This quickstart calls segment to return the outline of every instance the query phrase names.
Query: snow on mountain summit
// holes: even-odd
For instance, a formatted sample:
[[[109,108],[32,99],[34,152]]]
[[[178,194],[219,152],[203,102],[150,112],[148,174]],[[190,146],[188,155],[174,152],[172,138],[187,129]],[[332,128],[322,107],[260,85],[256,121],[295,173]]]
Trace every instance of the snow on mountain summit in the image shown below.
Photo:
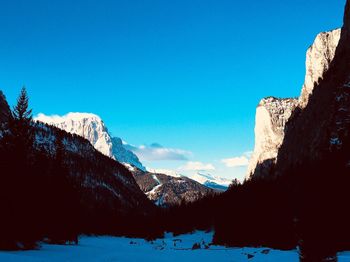
[[[220,177],[214,176],[210,174],[201,172],[198,172],[194,175],[190,176],[190,178],[206,186],[216,189],[220,187],[222,189],[226,190],[232,182],[232,180]]]
[[[44,122],[60,123],[68,121],[66,120],[71,120],[80,121],[84,119],[93,119],[97,121],[102,121],[100,117],[98,115],[91,113],[84,113],[74,112],[70,112],[63,116],[55,115],[48,116],[42,113],[39,113],[37,117],[34,119]]]
[[[76,134],[85,138],[99,151],[105,155],[110,157],[115,158],[112,153],[111,143],[111,139],[105,126],[102,120],[97,115],[86,113],[69,113],[63,116],[54,115],[52,116],[47,116],[43,114],[39,114],[35,119],[35,120],[49,124],[55,126],[68,132],[74,134]]]
[[[124,147],[125,143],[120,138],[111,136],[101,118],[95,114],[89,113],[76,113],[69,113],[62,116],[56,115],[48,116],[41,113],[36,116],[34,120],[55,126],[67,132],[81,136],[88,140],[96,149],[105,155],[110,157],[122,163],[130,164],[142,170],[145,170],[145,168],[134,153]]]

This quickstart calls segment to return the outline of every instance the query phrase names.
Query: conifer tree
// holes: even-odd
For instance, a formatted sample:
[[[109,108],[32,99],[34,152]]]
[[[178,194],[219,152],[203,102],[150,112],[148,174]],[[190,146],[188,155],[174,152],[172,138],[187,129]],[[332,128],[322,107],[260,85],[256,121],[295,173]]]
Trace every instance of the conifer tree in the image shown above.
[[[29,154],[28,150],[33,146],[34,140],[34,134],[32,124],[32,110],[28,108],[29,106],[29,99],[25,87],[23,87],[19,96],[17,100],[17,103],[12,112],[12,118],[10,122],[10,131],[13,136],[18,147],[17,150],[22,151],[22,149],[24,154]]]
[[[29,104],[29,100],[26,89],[25,87],[22,87],[21,92],[17,100],[17,104],[14,108],[13,111],[13,115],[15,119],[29,123],[32,119],[32,110],[30,109],[28,109]]]

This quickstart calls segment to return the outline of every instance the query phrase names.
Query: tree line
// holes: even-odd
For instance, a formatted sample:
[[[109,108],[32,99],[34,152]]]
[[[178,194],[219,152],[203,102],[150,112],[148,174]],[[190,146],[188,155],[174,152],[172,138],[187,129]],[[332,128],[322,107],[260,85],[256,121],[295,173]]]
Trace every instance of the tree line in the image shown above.
[[[28,106],[28,98],[25,88],[22,88],[17,104],[10,113],[8,119],[1,126],[0,153],[0,206],[1,210],[0,223],[0,249],[26,249],[35,248],[37,241],[45,239],[52,243],[77,242],[77,233],[75,229],[78,219],[78,200],[74,186],[62,161],[64,152],[62,145],[62,139],[58,137],[55,142],[56,151],[53,157],[34,149],[35,133],[31,111]]]
[[[242,247],[267,247],[281,249],[299,249],[300,261],[306,262],[323,261],[337,261],[337,252],[350,249],[350,212],[348,212],[349,203],[350,173],[347,150],[350,146],[349,139],[343,139],[343,150],[328,153],[321,159],[317,161],[305,161],[301,164],[291,168],[282,176],[270,179],[256,177],[241,184],[232,184],[225,193],[206,197],[196,202],[175,206],[163,211],[164,228],[178,234],[200,230],[214,230],[214,243],[227,246]]]

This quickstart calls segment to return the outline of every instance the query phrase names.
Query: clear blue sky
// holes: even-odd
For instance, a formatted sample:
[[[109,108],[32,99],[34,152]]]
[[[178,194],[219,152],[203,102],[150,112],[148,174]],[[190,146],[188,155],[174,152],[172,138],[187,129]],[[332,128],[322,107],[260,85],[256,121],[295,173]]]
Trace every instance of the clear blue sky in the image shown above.
[[[135,145],[158,143],[165,147],[190,151],[189,161],[200,161],[207,164],[212,163],[217,169],[211,173],[227,176],[242,175],[244,168],[223,168],[220,159],[236,157],[254,148],[254,118],[256,105],[263,96],[287,97],[299,95],[305,72],[305,52],[318,32],[341,27],[345,0],[265,0],[238,1],[230,0],[190,0],[110,1],[102,0],[52,1],[0,0],[0,87],[12,105],[22,85],[26,85],[35,114],[42,112],[46,114],[64,114],[68,112],[92,112],[101,116],[112,133]],[[187,163],[183,161],[149,161],[147,165],[173,169]]]

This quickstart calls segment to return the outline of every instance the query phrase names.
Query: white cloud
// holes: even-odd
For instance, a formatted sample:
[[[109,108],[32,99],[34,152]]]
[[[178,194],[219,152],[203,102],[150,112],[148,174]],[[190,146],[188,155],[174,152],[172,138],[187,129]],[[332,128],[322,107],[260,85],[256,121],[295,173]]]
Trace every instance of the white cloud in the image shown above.
[[[190,171],[204,171],[215,170],[215,167],[210,163],[206,163],[191,161],[190,161],[185,164],[185,165],[180,167],[179,169],[181,170]]]
[[[247,166],[249,162],[249,158],[245,155],[242,155],[244,156],[230,158],[224,159],[221,160],[221,162],[225,164],[228,167],[240,167]]]
[[[124,144],[124,148],[125,147],[133,152],[139,157],[141,161],[152,161],[173,160],[184,160],[182,161],[188,160],[188,157],[192,154],[191,152],[179,149],[170,148],[166,148],[156,143],[152,143],[154,144],[148,145],[135,146],[128,144]]]

